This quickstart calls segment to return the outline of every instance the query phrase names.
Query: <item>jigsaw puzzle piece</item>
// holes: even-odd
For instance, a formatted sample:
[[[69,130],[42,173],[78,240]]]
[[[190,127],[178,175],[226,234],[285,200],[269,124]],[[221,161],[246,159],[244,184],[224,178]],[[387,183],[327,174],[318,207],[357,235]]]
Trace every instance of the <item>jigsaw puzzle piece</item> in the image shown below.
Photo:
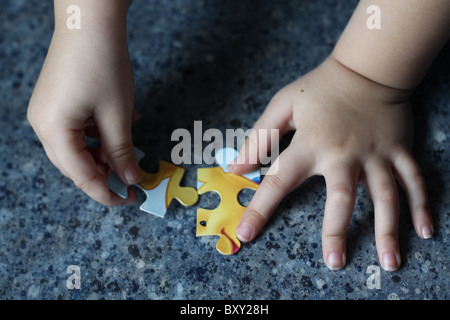
[[[110,190],[124,199],[128,199],[128,185],[122,182],[122,180],[111,170],[108,175],[107,182],[107,183],[109,190]]]
[[[141,182],[135,185],[145,193],[146,199],[140,207],[141,210],[158,216],[163,218],[172,200],[175,199],[185,206],[190,206],[195,204],[198,200],[198,195],[195,189],[190,187],[181,187],[180,183],[184,174],[185,170],[182,168],[164,161],[160,161],[159,166],[159,171],[155,173],[147,173],[141,169],[142,177]],[[124,198],[128,197],[128,186],[121,181],[115,173],[111,171],[108,176],[108,185],[109,189]],[[146,155],[141,150],[135,148],[136,157],[138,162]]]
[[[236,253],[240,249],[241,244],[236,235],[235,231],[245,209],[238,201],[238,195],[244,189],[250,189],[255,190],[259,187],[260,175],[258,170],[243,176],[233,174],[226,171],[226,167],[235,157],[238,153],[233,149],[229,150],[222,150],[216,154],[216,160],[220,166],[211,168],[198,168],[198,194],[203,194],[209,192],[216,192],[220,197],[221,201],[218,207],[212,210],[200,208],[197,212],[197,236],[209,236],[216,235],[220,237],[217,243],[216,248],[221,254],[228,255]]]
[[[220,219],[215,219],[210,216],[217,214],[214,210],[209,210],[200,208],[197,212],[198,225],[197,228],[197,236],[212,236],[219,235],[220,237],[217,243],[216,248],[219,252],[225,255],[236,253],[240,249],[241,245],[235,234],[232,229],[233,223],[227,223]]]
[[[225,148],[218,150],[215,155],[215,160],[218,165],[225,171],[223,172],[228,172],[227,166],[237,157],[238,153],[234,148]],[[261,180],[261,176],[259,170],[255,170],[255,171],[247,173],[242,174],[242,175],[250,180],[255,182],[259,184]]]
[[[185,169],[164,161],[160,161],[159,166],[159,172],[151,174],[142,171],[143,178],[137,186],[146,193],[147,199],[141,206],[141,210],[163,217],[173,199],[175,199],[185,206],[193,206],[198,200],[198,195],[195,189],[190,187],[184,187],[180,186],[181,181],[185,171]]]
[[[169,205],[167,205],[166,197],[169,178],[166,178],[159,183],[155,188],[151,189],[144,189],[140,184],[136,185],[143,191],[146,196],[146,200],[140,205],[140,210],[156,215],[160,217],[164,217]]]

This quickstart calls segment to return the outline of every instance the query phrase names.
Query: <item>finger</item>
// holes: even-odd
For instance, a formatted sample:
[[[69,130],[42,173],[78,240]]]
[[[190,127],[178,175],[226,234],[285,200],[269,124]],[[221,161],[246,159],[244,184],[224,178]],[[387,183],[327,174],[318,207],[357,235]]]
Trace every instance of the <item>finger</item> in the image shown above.
[[[375,215],[375,234],[377,250],[382,267],[387,271],[396,271],[400,266],[400,256],[398,240],[399,210],[399,205],[398,192],[395,180],[389,164],[373,163],[366,167],[366,173],[367,185],[374,205]]]
[[[279,91],[271,100],[262,115],[256,122],[253,129],[247,138],[244,144],[233,163],[228,167],[229,171],[236,174],[240,174],[257,169],[261,163],[265,161],[266,158],[273,148],[277,146],[281,137],[289,131],[294,129],[290,122],[292,117],[291,108],[291,101],[288,95],[283,94],[283,91]]]
[[[47,156],[53,165],[57,168],[58,168],[61,173],[62,174],[67,177],[69,177],[68,176],[64,169],[62,165],[60,165],[59,161],[53,149],[49,143],[42,139],[42,145]]]
[[[253,240],[267,222],[275,209],[286,195],[308,178],[311,166],[306,157],[303,157],[291,146],[281,153],[269,170],[256,191],[250,203],[246,209],[240,221],[236,231],[237,237],[243,242],[247,242]]]
[[[353,166],[343,163],[335,163],[328,167],[324,174],[326,182],[327,196],[322,231],[322,243],[324,260],[330,270],[335,270],[340,269],[345,266],[346,260],[346,241],[348,228],[354,209],[359,171]]]
[[[131,131],[132,119],[132,113],[118,106],[112,106],[109,108],[99,108],[96,114],[96,120],[101,139],[102,149],[105,154],[112,169],[120,178],[124,182],[130,185],[138,183],[141,179],[141,175],[134,151]]]
[[[85,132],[86,136],[94,138],[98,138],[100,137],[98,129],[96,124],[93,118],[89,118],[85,125],[86,125]],[[132,123],[136,122],[138,120],[142,117],[140,113],[138,111],[134,110],[133,109],[132,116]]]
[[[411,215],[416,232],[421,238],[428,239],[432,237],[434,232],[432,217],[430,211],[425,181],[418,164],[417,163],[410,154],[405,152],[399,155],[396,159],[394,164],[397,177],[406,193],[407,194]]]
[[[132,203],[137,201],[137,195],[133,193],[125,200],[111,192],[107,186],[106,176],[102,172],[104,169],[101,164],[99,167],[92,155],[86,147],[84,140],[84,130],[69,130],[61,129],[57,135],[50,141],[52,152],[61,171],[68,177],[82,190],[93,199],[101,203],[109,206],[122,205],[128,203]]]

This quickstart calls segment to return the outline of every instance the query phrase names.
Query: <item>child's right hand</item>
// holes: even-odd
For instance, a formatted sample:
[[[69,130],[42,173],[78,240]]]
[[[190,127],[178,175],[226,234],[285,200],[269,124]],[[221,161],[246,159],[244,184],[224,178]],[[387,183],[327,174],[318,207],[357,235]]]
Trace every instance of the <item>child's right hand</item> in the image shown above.
[[[42,70],[29,104],[28,119],[42,143],[49,158],[56,167],[94,200],[106,205],[119,205],[137,201],[137,194],[131,190],[129,198],[124,200],[108,190],[106,179],[108,167],[115,171],[121,179],[131,185],[139,181],[140,173],[133,149],[131,130],[134,115],[133,111],[134,95],[134,78],[124,30],[113,29],[107,30],[91,30],[87,32],[55,32]],[[88,148],[85,141],[86,136],[100,137],[101,147],[95,150]]]

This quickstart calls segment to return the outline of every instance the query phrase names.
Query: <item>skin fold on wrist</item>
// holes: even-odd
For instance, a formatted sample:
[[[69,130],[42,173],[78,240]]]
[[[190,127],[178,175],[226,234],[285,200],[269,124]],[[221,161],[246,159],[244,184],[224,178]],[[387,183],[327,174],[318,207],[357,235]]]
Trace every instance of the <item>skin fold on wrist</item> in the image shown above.
[[[365,101],[370,102],[377,101],[392,105],[403,103],[409,100],[414,90],[406,90],[394,88],[385,85],[374,81],[355,71],[348,67],[332,54],[319,66],[319,73],[320,72],[326,72],[325,78],[339,87],[330,89],[336,92],[346,92],[354,96],[357,100],[362,102]]]

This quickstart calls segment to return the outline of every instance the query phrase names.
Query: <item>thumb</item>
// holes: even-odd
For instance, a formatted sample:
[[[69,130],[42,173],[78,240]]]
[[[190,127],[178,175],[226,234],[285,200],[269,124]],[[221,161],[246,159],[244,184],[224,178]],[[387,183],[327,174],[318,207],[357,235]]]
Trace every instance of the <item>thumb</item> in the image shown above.
[[[141,178],[141,174],[134,151],[131,131],[132,119],[132,112],[124,112],[123,108],[111,108],[104,113],[98,115],[97,124],[100,135],[101,144],[104,153],[112,170],[117,174],[124,183],[131,185],[138,183]]]

